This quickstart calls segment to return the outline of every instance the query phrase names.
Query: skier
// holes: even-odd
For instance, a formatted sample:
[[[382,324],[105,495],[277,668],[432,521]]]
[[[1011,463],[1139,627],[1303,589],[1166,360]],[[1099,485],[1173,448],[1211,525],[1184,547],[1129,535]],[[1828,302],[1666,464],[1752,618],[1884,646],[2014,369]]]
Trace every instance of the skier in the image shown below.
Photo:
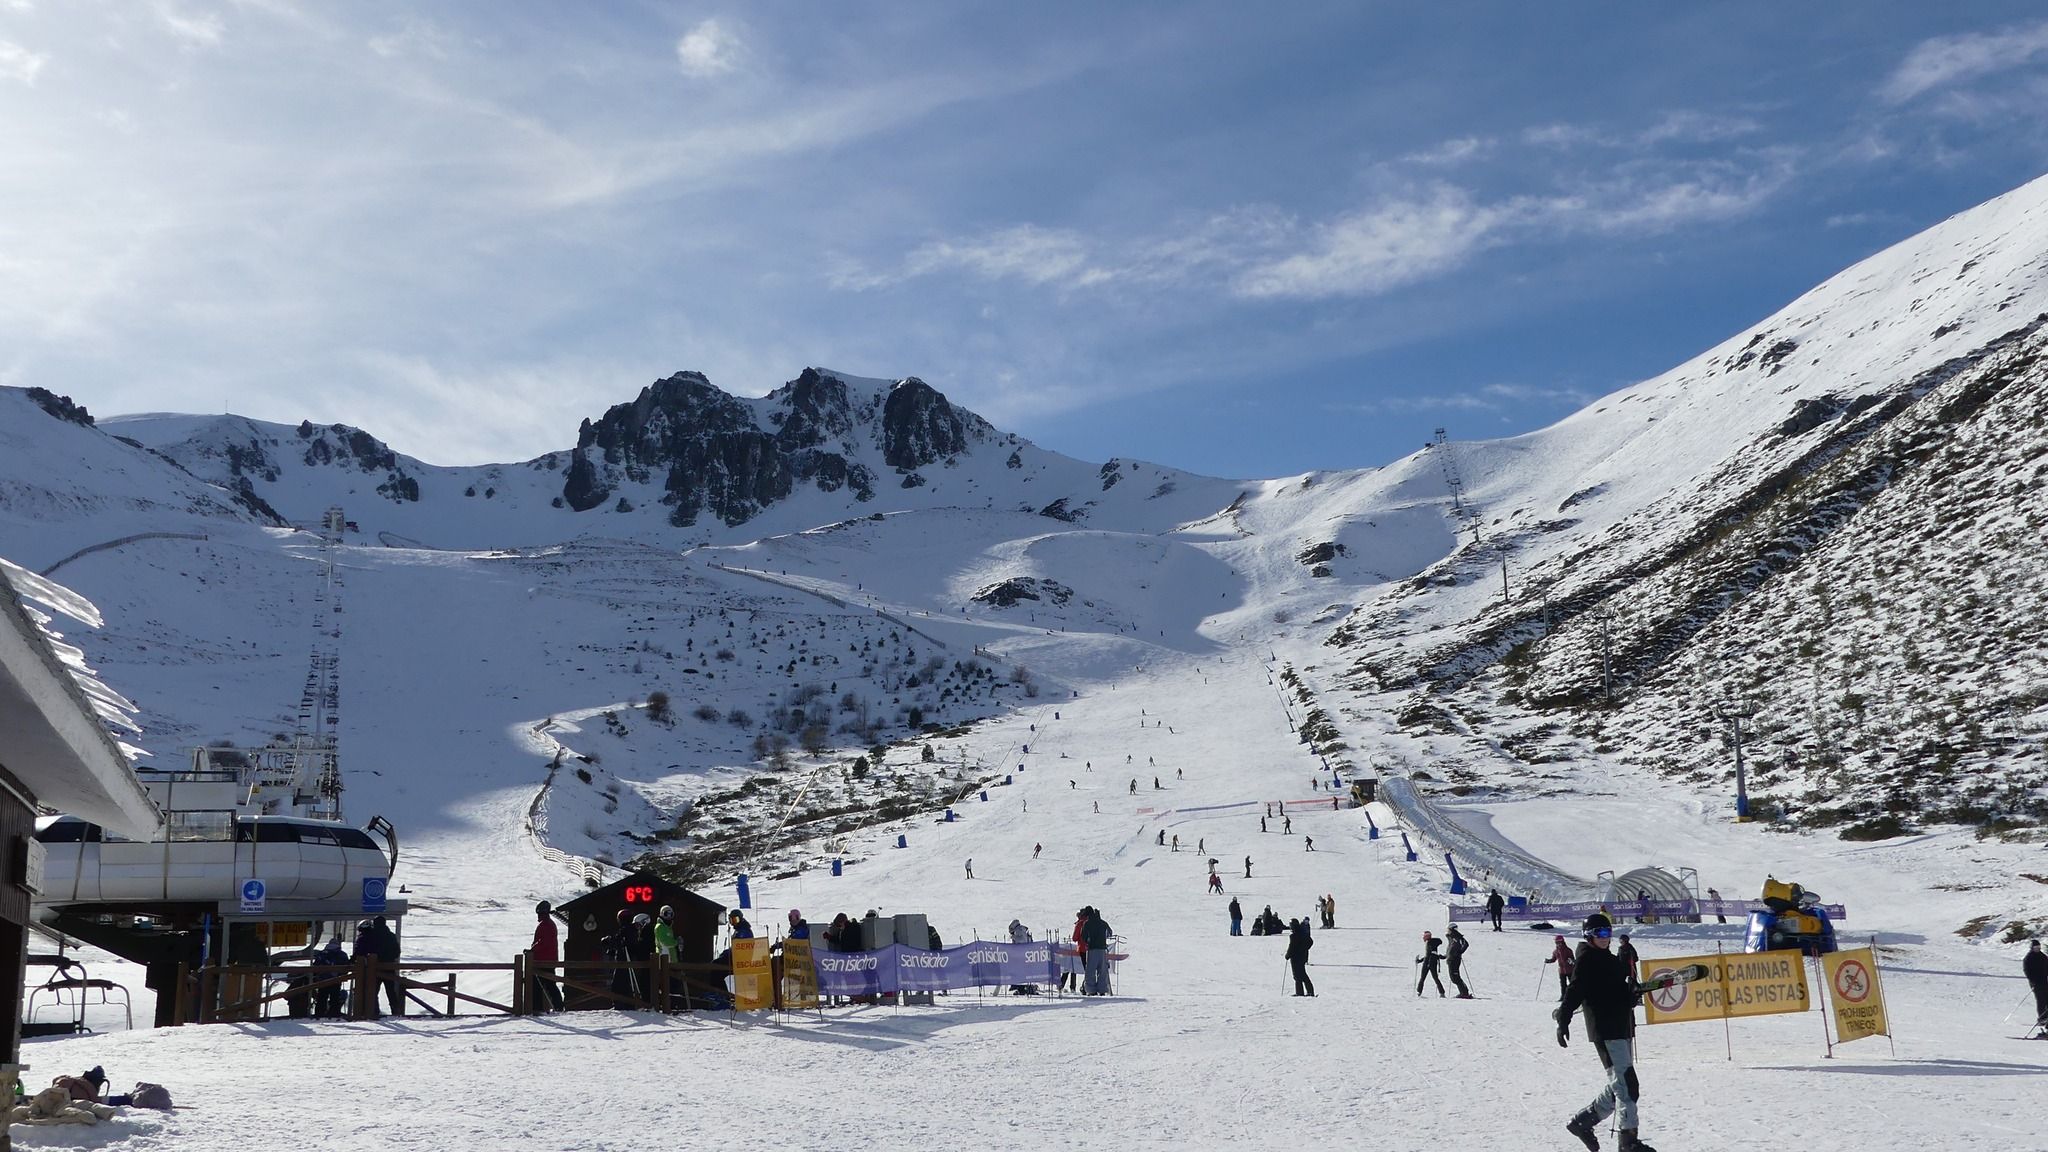
[[[1184,773],[1182,769],[1176,768],[1176,776],[1177,780],[1184,780]]]
[[[970,857],[965,863],[966,879],[971,880],[974,878],[972,868],[972,862]]]
[[[1042,850],[1042,843],[1034,843],[1033,858],[1034,860],[1038,859]]]
[[[1307,920],[1295,919],[1290,922],[1291,936],[1285,955],[1291,966],[1295,985],[1294,996],[1315,996],[1314,986],[1306,971],[1309,952],[1313,945]]]
[[[1158,777],[1155,775],[1153,786],[1155,790],[1161,790],[1162,787]]]
[[[1715,888],[1709,887],[1707,891],[1707,895],[1714,905],[1717,922],[1723,924],[1727,923],[1722,904],[1722,898]]]
[[[1287,816],[1283,816],[1283,834],[1291,835],[1291,817]]]
[[[1441,999],[1446,996],[1439,970],[1441,959],[1439,951],[1442,942],[1425,930],[1422,937],[1426,953],[1415,961],[1421,966],[1421,972],[1418,978],[1416,993],[1419,998],[1422,994],[1425,981],[1434,980]]]
[[[1305,837],[1305,851],[1312,852],[1315,850],[1313,844],[1313,837]]]
[[[1208,885],[1211,892],[1215,894],[1223,894],[1223,886],[1219,874],[1212,870],[1209,874]]]
[[[1177,853],[1178,851],[1178,838],[1177,834],[1172,837],[1171,850]]]
[[[1599,1097],[1571,1118],[1565,1127],[1592,1152],[1600,1152],[1595,1129],[1607,1116],[1619,1110],[1620,1152],[1656,1152],[1638,1138],[1638,1083],[1633,1064],[1634,1010],[1639,996],[1632,973],[1611,950],[1612,926],[1608,916],[1595,912],[1584,920],[1585,938],[1576,950],[1574,978],[1555,1013],[1558,1044],[1566,1048],[1572,1012],[1583,1009],[1583,1023],[1607,1073],[1608,1084]]]
[[[1137,782],[1135,778],[1130,781],[1129,788],[1129,795],[1135,795]]]
[[[2037,1026],[2044,1038],[2048,1038],[2048,954],[2044,954],[2039,938],[2032,940],[2023,962],[2023,972],[2032,991],[2037,1008]]]
[[[1206,851],[1204,838],[1198,838],[1197,850],[1198,854],[1204,854]]]
[[[1638,970],[1638,953],[1630,941],[1629,933],[1619,933],[1618,938],[1620,942],[1615,954],[1632,978]]]
[[[1252,872],[1252,858],[1248,856],[1245,859],[1245,878],[1251,878]]]
[[[1096,909],[1091,906],[1086,911],[1087,918],[1082,931],[1087,950],[1084,963],[1087,984],[1084,990],[1091,995],[1110,995],[1108,942],[1112,931]]]
[[[1262,834],[1266,833],[1268,831],[1266,823],[1266,818],[1262,816],[1260,819],[1260,830]]]
[[[1503,930],[1502,925],[1503,912],[1505,905],[1505,900],[1497,890],[1490,889],[1486,907],[1493,924],[1493,930],[1499,932]]]
[[[1242,908],[1236,897],[1232,897],[1228,909],[1230,920],[1230,936],[1242,936]]]
[[[1454,924],[1448,926],[1446,935],[1449,942],[1447,952],[1449,976],[1453,985],[1458,987],[1460,991],[1457,998],[1466,999],[1473,998],[1460,973],[1463,956],[1470,944]]]
[[[1574,969],[1574,959],[1570,947],[1561,933],[1554,936],[1554,952],[1544,961],[1545,965],[1554,963],[1558,965],[1558,975],[1561,1000],[1566,996]]]
[[[1158,846],[1165,846],[1166,832],[1164,828],[1158,830],[1157,842]]]

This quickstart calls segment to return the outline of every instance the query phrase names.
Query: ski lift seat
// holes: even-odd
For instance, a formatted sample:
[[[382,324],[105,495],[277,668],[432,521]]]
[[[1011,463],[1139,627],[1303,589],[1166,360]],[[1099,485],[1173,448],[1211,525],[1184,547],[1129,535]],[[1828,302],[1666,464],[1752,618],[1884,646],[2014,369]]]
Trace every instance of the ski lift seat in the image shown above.
[[[127,1029],[133,1030],[132,1002],[124,985],[111,980],[85,977],[83,965],[69,961],[42,984],[31,990],[26,1022],[34,1022],[39,1008],[69,1009],[71,1018],[67,1026],[53,1022],[47,1026],[53,1029],[68,1026],[70,1031],[82,1033],[90,1030],[83,1021],[89,1004],[118,1005],[123,1008]],[[65,975],[73,971],[79,972],[78,976]]]

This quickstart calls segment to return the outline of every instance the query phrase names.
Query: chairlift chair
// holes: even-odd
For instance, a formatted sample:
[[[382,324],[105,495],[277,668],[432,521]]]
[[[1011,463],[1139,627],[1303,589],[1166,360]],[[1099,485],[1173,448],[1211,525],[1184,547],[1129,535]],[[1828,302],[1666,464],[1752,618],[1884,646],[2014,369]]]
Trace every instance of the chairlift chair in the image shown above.
[[[23,1036],[77,1034],[92,1032],[84,1020],[88,1004],[118,1005],[123,1008],[128,1030],[133,1028],[132,1005],[126,987],[112,980],[90,978],[83,963],[61,954],[31,954],[26,958],[30,965],[50,965],[54,970],[48,979],[30,991],[26,1015],[21,1027]],[[45,1008],[70,1009],[70,1020],[37,1022],[37,1011]]]

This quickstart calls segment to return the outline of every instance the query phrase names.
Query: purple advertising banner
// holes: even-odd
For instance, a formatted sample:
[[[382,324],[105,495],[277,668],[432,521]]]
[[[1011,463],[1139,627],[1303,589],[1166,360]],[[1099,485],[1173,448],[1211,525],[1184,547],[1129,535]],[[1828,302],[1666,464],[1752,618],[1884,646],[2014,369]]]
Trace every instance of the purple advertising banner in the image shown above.
[[[903,991],[951,991],[978,987],[1050,983],[1058,981],[1051,943],[1042,941],[1020,943],[978,941],[938,951],[894,945],[875,951],[814,953],[819,995],[840,996],[878,995]]]
[[[1737,899],[1664,901],[1655,899],[1647,901],[1627,900],[1557,904],[1529,904],[1504,909],[1503,920],[1544,920],[1577,922],[1595,912],[1604,912],[1618,924],[1642,916],[1652,916],[1664,920],[1695,919],[1704,915],[1727,915],[1745,919],[1751,911],[1768,911],[1762,902]],[[1449,919],[1454,922],[1482,922],[1491,919],[1483,904],[1462,905],[1454,904],[1449,907]],[[1837,903],[1823,906],[1831,921],[1847,920],[1845,907]]]

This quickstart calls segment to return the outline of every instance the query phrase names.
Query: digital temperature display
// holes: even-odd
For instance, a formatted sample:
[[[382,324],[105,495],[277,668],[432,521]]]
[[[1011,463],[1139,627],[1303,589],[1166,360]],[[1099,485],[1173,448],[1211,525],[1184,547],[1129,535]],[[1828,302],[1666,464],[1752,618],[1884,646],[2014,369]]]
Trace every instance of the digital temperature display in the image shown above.
[[[652,904],[655,900],[655,889],[650,885],[629,885],[623,889],[625,903],[630,904]]]

